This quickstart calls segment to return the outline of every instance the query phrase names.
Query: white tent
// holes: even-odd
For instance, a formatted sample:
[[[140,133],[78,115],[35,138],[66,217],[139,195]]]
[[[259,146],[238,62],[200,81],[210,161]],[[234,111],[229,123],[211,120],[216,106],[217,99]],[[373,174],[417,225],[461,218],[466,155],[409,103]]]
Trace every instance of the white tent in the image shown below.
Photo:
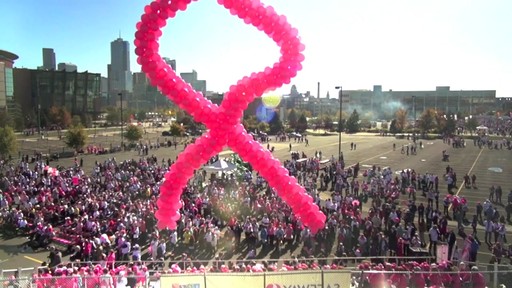
[[[208,166],[203,167],[204,170],[211,173],[220,172],[230,172],[236,169],[236,165],[232,163],[228,162],[227,162],[224,160],[221,159],[217,161]]]

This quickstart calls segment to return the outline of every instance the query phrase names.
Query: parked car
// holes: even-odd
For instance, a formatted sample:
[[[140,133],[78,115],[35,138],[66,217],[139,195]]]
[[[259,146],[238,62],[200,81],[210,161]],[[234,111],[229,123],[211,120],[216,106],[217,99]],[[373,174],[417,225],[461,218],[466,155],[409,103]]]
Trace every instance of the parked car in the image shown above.
[[[163,136],[172,136],[170,131],[164,131],[160,134]]]
[[[288,137],[293,138],[301,138],[302,136],[301,134],[294,132],[291,133],[290,134],[289,132]]]

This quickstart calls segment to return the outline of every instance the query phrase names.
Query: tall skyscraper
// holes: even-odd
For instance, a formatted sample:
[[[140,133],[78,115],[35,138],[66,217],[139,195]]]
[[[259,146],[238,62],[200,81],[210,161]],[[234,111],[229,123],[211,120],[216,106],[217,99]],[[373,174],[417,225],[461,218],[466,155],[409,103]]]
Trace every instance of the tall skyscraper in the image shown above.
[[[117,92],[125,91],[132,92],[132,74],[130,70],[130,57],[129,42],[122,39],[123,38],[119,38],[111,42],[111,63],[108,70],[109,86],[109,91],[111,94]]]
[[[42,68],[46,70],[55,70],[56,68],[56,58],[54,50],[51,48],[44,48],[42,49],[43,59],[43,64]]]

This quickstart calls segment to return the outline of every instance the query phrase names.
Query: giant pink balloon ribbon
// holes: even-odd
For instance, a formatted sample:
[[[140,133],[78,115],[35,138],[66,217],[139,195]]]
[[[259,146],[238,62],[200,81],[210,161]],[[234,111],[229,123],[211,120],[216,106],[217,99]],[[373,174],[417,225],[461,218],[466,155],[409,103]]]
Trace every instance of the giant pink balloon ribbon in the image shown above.
[[[175,17],[177,11],[185,11],[191,0],[162,0],[153,2],[145,7],[141,20],[136,26],[135,41],[137,60],[153,85],[182,109],[188,112],[196,121],[204,124],[209,130],[193,144],[188,146],[179,156],[175,164],[171,166],[160,189],[160,194],[156,216],[159,228],[176,228],[176,222],[180,219],[181,193],[194,172],[227,145],[245,161],[249,163],[262,175],[281,197],[314,233],[324,227],[326,218],[313,200],[281,164],[273,155],[250,136],[240,123],[244,110],[255,97],[259,97],[266,91],[271,91],[289,82],[302,68],[301,63],[304,59],[302,52],[305,49],[298,36],[298,31],[288,23],[285,16],[278,15],[271,6],[265,6],[258,0],[218,0],[218,3],[240,18],[267,34],[280,48],[281,56],[278,62],[262,71],[243,78],[230,88],[220,106],[214,104],[194,89],[173,71],[163,60],[159,54],[158,40],[162,34],[161,28],[165,26],[167,19]]]

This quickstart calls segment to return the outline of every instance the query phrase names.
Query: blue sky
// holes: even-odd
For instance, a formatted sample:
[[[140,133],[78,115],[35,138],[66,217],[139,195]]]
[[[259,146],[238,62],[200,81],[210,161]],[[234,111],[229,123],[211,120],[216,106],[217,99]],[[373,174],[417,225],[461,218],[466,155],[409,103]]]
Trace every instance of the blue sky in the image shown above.
[[[306,47],[303,69],[292,82],[302,92],[309,91],[316,96],[317,82],[321,82],[321,97],[330,91],[331,96],[336,94],[334,86],[343,85],[344,89],[372,89],[373,85],[382,85],[384,90],[434,90],[436,86],[451,86],[451,90],[497,90],[497,97],[512,97],[512,21],[510,17],[512,1],[502,0],[481,1],[471,0],[431,0],[427,1],[405,0],[318,0],[263,0],[263,3],[273,6],[278,13],[286,15],[292,25],[296,27]],[[135,26],[148,2],[139,0],[72,0],[2,0],[0,48],[18,54],[21,58],[15,63],[16,67],[36,68],[42,64],[42,47],[55,48],[57,62],[70,62],[78,65],[79,70],[100,73],[106,76],[106,68],[110,60],[110,42],[117,38],[120,31],[122,38],[130,42],[132,71],[141,71],[135,60],[133,41]],[[214,0],[201,0],[190,5],[187,11],[180,13],[164,27],[160,48],[161,55],[177,60],[177,72],[197,71],[200,79],[207,80],[208,90],[223,92],[239,79],[273,64],[279,57],[277,46],[261,32],[232,16]],[[277,92],[288,92],[290,87],[286,86]]]

